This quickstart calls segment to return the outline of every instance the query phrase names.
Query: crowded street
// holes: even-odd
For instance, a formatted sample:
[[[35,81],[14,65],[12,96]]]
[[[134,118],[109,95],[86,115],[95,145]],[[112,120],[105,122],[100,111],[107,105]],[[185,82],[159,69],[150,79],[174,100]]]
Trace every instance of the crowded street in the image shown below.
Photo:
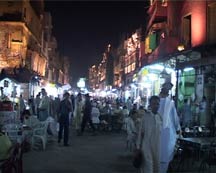
[[[0,0],[0,173],[130,173],[216,173],[216,31],[216,0],[151,0],[129,1],[92,1],[14,0],[4,1]]]

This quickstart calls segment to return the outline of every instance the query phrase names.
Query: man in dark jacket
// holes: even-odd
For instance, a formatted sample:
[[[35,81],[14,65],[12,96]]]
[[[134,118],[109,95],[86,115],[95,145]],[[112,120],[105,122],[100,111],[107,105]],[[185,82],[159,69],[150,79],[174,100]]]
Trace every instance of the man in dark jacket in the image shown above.
[[[70,95],[67,91],[63,96],[63,100],[60,102],[59,115],[59,123],[60,125],[58,137],[58,143],[60,143],[62,138],[62,133],[64,129],[64,146],[68,146],[69,129],[69,114],[71,111],[71,104],[69,100]]]
[[[93,131],[93,134],[95,134],[95,128],[93,124],[91,119],[91,115],[92,107],[89,94],[86,94],[85,97],[85,102],[83,112],[83,117],[81,125],[81,136],[83,133],[87,122],[88,123],[89,123]]]

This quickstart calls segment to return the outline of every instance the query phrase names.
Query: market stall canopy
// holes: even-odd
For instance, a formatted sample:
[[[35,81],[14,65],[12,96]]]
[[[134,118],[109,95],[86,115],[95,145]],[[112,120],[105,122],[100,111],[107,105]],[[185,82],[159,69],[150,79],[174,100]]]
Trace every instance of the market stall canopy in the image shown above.
[[[62,88],[64,90],[68,90],[72,87],[71,86],[70,84],[65,84],[67,85],[63,85]]]

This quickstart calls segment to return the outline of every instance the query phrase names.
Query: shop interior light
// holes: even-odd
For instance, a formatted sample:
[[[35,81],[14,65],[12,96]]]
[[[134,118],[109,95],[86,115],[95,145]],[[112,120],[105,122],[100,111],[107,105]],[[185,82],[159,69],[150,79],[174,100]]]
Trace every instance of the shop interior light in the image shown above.
[[[184,71],[185,72],[191,71],[195,69],[191,67],[187,67],[189,68],[185,68]]]
[[[154,81],[158,80],[158,78],[156,74],[150,73],[151,74],[147,74],[149,75],[149,79],[152,81]]]
[[[185,50],[185,49],[184,45],[178,45],[177,49],[179,50],[177,51],[181,51]]]

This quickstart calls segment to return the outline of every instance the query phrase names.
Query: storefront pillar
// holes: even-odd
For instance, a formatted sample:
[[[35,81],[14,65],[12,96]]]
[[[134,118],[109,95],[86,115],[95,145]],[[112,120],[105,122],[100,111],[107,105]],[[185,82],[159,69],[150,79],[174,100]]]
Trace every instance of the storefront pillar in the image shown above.
[[[176,108],[178,108],[178,90],[179,76],[179,70],[177,70],[176,73],[176,87],[175,98],[174,102],[175,101]]]

